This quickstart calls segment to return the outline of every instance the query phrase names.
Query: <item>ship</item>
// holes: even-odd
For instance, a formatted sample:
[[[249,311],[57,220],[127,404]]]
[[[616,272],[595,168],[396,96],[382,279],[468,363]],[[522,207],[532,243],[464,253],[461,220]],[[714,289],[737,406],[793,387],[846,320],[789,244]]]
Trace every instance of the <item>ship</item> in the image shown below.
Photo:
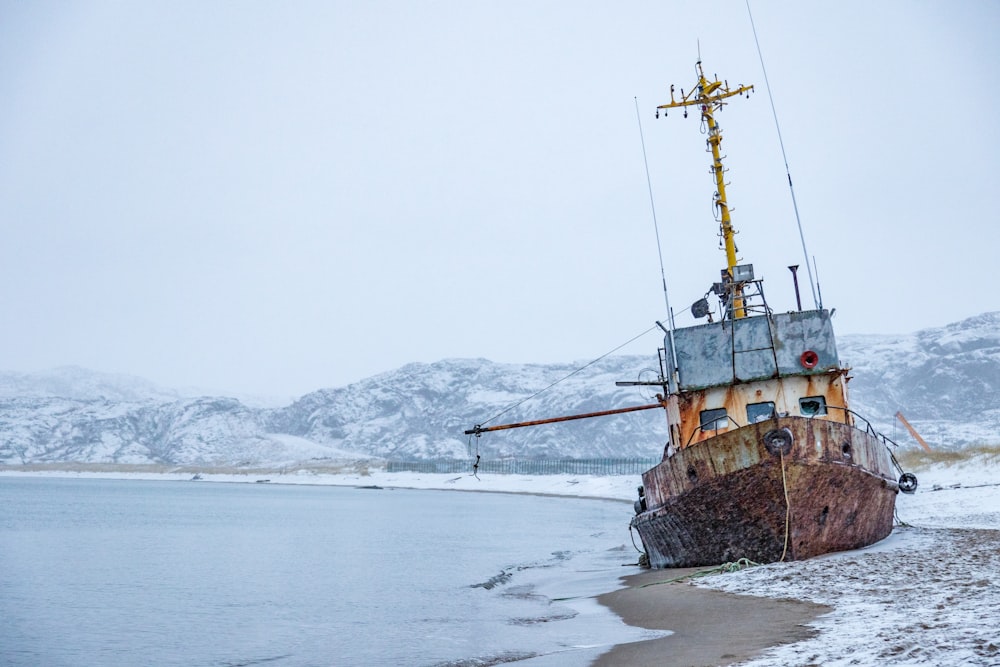
[[[689,308],[693,317],[706,322],[677,328],[669,311],[663,345],[658,351],[660,374],[654,381],[617,383],[621,385],[653,385],[660,388],[655,403],[514,424],[473,427],[467,434],[654,409],[665,412],[668,434],[661,462],[643,473],[629,526],[639,535],[644,551],[641,563],[654,568],[695,567],[745,561],[763,563],[806,559],[827,553],[866,547],[888,536],[893,529],[896,495],[916,491],[917,477],[902,470],[892,451],[894,443],[849,406],[848,395],[849,368],[839,358],[830,312],[817,303],[813,309],[802,309],[795,266],[790,266],[795,283],[796,311],[776,312],[769,307],[761,279],[755,277],[753,265],[738,260],[721,152],[722,131],[715,117],[731,97],[751,94],[753,86],[730,86],[716,77],[706,78],[700,59],[696,65],[698,80],[687,93],[670,88],[670,102],[657,106],[656,115],[678,109],[700,114],[712,160],[713,198],[727,262],[706,294]]]

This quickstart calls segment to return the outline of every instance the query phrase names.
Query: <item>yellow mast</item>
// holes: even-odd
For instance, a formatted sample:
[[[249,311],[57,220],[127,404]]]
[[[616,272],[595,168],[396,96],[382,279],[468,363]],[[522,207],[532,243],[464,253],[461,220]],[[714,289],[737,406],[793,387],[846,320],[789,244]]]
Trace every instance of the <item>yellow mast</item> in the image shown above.
[[[700,59],[697,63],[698,82],[694,90],[685,95],[682,88],[680,101],[674,99],[674,86],[671,85],[671,102],[657,107],[657,118],[661,109],[665,110],[681,107],[698,106],[708,129],[708,142],[713,156],[713,169],[717,190],[714,202],[720,211],[720,228],[724,243],[727,259],[727,272],[731,282],[737,262],[735,239],[735,231],[731,223],[731,218],[725,190],[724,171],[720,149],[722,138],[721,129],[714,119],[714,113],[724,106],[723,100],[733,96],[751,92],[754,87],[741,85],[731,90],[727,84],[717,80],[710,82],[705,78]],[[733,285],[732,313],[734,318],[741,318],[745,316],[742,294],[742,286],[738,283]]]

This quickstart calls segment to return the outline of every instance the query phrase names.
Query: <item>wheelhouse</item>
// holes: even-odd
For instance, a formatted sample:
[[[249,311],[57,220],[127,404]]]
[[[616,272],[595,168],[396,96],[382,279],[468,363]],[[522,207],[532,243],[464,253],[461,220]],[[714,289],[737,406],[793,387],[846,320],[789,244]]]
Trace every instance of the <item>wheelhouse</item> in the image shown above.
[[[801,417],[851,423],[847,402],[846,371],[840,364],[829,314],[825,309],[778,314],[768,313],[673,330],[665,339],[666,377],[671,379],[667,410],[671,446],[675,451],[729,430],[781,417]]]

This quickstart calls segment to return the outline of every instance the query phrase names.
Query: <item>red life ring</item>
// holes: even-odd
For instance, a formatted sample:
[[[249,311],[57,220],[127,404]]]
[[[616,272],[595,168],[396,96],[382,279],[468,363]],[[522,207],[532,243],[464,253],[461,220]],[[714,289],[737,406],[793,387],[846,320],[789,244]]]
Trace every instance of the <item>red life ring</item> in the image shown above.
[[[815,368],[819,360],[818,354],[814,351],[810,350],[806,350],[800,357],[800,362],[803,367],[807,369],[811,369]]]

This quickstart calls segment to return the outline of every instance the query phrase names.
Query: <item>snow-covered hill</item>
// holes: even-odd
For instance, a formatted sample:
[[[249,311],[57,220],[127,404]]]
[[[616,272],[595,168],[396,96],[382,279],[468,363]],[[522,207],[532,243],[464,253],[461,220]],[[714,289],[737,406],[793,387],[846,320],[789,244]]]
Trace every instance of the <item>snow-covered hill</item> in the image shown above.
[[[138,402],[154,400],[165,401],[180,398],[181,392],[160,387],[147,380],[132,376],[99,372],[75,366],[66,366],[35,373],[0,372],[0,399],[38,397],[52,397],[87,400],[100,399],[118,402]]]
[[[456,359],[427,364],[412,364],[341,389],[322,390],[305,396],[287,408],[273,411],[272,428],[354,451],[364,450],[383,458],[464,458],[478,445],[462,433],[573,373],[581,364],[498,364],[485,360]],[[544,427],[485,435],[478,446],[484,456],[612,457],[652,456],[661,452],[666,431],[660,411],[652,411]],[[490,422],[494,424],[593,411],[636,404],[641,398],[634,390],[617,388],[614,381],[635,378],[636,371],[650,364],[649,358],[623,356],[604,359],[573,375],[548,391]]]
[[[932,446],[947,449],[975,442],[1000,442],[1000,312],[990,312],[939,328],[928,329],[904,336],[844,336],[838,340],[841,359],[853,367],[850,389],[855,406],[890,435],[896,412],[900,411]],[[900,441],[909,437],[901,434]]]
[[[615,387],[615,381],[655,378],[656,354],[608,357],[590,364],[498,364],[482,359],[451,359],[429,364],[414,364],[343,387],[317,390],[281,408],[252,407],[235,398],[183,396],[140,379],[69,368],[38,374],[0,373],[0,463],[74,462],[190,464],[224,466],[273,466],[338,459],[386,458],[391,459],[463,458],[478,451],[485,457],[652,457],[660,455],[667,434],[662,411],[653,410],[547,426],[490,433],[477,440],[462,433],[476,424],[498,424],[652,403],[649,389]],[[868,417],[877,428],[906,446],[914,441],[893,423],[896,411],[901,411],[934,447],[949,449],[971,444],[1000,442],[1000,312],[988,313],[940,328],[897,336],[844,336],[838,340],[842,359],[853,367],[851,389],[854,410]]]

